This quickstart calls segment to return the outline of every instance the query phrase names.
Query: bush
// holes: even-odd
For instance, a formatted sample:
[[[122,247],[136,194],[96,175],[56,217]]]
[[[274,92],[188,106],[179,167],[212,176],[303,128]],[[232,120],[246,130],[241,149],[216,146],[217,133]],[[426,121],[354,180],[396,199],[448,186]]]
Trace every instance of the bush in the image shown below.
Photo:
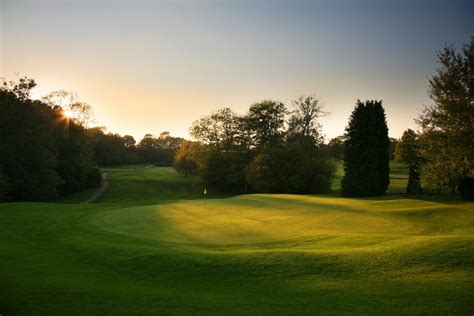
[[[470,201],[474,200],[474,177],[470,176],[465,176],[460,182],[459,187],[458,185],[458,190],[461,196],[464,200],[470,200]]]
[[[0,202],[5,201],[7,201],[10,197],[10,193],[11,189],[10,187],[9,180],[1,171],[0,173]]]
[[[102,175],[99,169],[100,168],[93,168],[87,175],[87,186],[90,187],[95,188],[100,186],[102,181]]]
[[[331,189],[332,182],[334,178],[337,168],[336,159],[330,159],[328,160],[315,160],[313,164],[312,177],[309,193],[328,193]]]
[[[246,169],[245,173],[247,182],[253,190],[257,192],[274,193],[304,193],[308,194],[317,193],[325,193],[330,190],[332,181],[336,170],[336,166],[334,160],[328,160],[320,159],[296,144],[288,144],[280,147],[265,150],[256,156]]]
[[[249,162],[249,154],[245,152],[233,151],[224,152],[215,150],[209,152],[206,162],[201,170],[201,174],[203,179],[206,184],[215,188],[221,191],[226,191],[236,193],[242,193],[247,192],[248,189],[244,171]]]
[[[420,182],[420,176],[416,168],[412,166],[409,169],[409,176],[406,191],[409,194],[421,194],[422,190]]]

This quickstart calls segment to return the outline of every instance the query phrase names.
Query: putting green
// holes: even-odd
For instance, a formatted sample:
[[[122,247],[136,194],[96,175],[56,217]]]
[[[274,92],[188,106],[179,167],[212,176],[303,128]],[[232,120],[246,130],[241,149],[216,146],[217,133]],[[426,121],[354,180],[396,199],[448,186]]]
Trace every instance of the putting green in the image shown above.
[[[250,244],[318,241],[322,236],[333,237],[353,235],[354,240],[364,237],[378,237],[385,241],[384,236],[395,236],[399,237],[437,234],[442,233],[435,229],[428,230],[426,226],[412,219],[413,212],[428,214],[435,217],[442,215],[446,207],[436,203],[412,200],[400,201],[379,201],[335,198],[327,197],[287,195],[246,195],[233,198],[205,201],[182,201],[166,204],[126,208],[99,213],[94,219],[94,223],[107,231],[139,238],[144,238],[176,243],[211,245],[241,245]],[[452,208],[449,214],[455,219],[456,209]],[[428,218],[427,225],[432,222]],[[338,246],[333,243],[331,247]]]
[[[354,199],[343,198],[334,193],[327,195],[244,195],[228,198],[211,191],[206,206],[202,198],[202,186],[193,177],[181,177],[170,168],[127,168],[106,169],[110,177],[110,186],[96,202],[87,205],[50,203],[0,203],[0,314],[5,315],[102,315],[211,314],[372,315],[470,315],[474,309],[474,204],[447,197],[432,197],[421,200],[393,194],[378,197]],[[403,192],[405,184],[391,187],[392,192]]]

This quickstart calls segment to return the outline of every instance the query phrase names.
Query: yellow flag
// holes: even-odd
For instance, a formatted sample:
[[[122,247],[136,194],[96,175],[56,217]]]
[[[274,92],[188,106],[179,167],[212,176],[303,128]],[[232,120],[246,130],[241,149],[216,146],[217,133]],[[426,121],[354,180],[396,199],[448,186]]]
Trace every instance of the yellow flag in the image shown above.
[[[204,195],[207,195],[207,190],[208,189],[204,188]]]

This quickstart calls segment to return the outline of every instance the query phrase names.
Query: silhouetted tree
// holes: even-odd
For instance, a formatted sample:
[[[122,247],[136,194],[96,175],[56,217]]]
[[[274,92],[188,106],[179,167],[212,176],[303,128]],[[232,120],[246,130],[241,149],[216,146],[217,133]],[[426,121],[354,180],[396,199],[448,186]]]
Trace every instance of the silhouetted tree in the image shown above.
[[[470,176],[466,176],[460,181],[459,188],[459,192],[462,198],[466,200],[474,200],[474,177]]]
[[[419,171],[421,164],[421,159],[418,153],[419,149],[418,138],[417,133],[410,129],[407,129],[403,134],[400,140],[397,144],[395,152],[395,161],[402,162],[408,164],[409,168],[409,177],[406,191],[409,193],[416,194],[421,193],[420,176]]]
[[[100,183],[100,174],[95,163],[91,149],[84,131],[84,127],[65,116],[62,108],[58,105],[50,105],[30,99],[30,89],[36,85],[33,79],[23,78],[17,83],[4,84],[0,92],[0,110],[2,114],[0,120],[0,168],[2,181],[7,184],[0,187],[7,188],[7,194],[0,194],[4,198],[10,198],[14,200],[51,200],[62,194],[75,192]]]
[[[396,147],[398,143],[398,139],[390,137],[389,139],[390,143],[389,150],[389,160],[393,161],[394,159],[395,161],[395,153]]]
[[[89,104],[80,100],[77,94],[73,92],[64,90],[56,90],[49,93],[41,98],[42,101],[47,104],[51,107],[58,107],[65,111],[71,112],[73,116],[68,119],[75,121],[74,122],[78,125],[86,127],[94,121],[92,106]]]
[[[25,77],[23,77],[18,80],[18,82],[13,81],[9,81],[8,83],[4,80],[2,90],[7,91],[15,95],[18,100],[23,101],[29,100],[31,95],[31,91],[37,84],[34,79]]]
[[[175,155],[184,139],[179,137],[174,137],[169,134],[169,132],[162,132],[158,138],[154,137],[150,134],[146,134],[142,140],[139,143],[137,147],[138,152],[142,159],[147,162],[165,166],[171,166],[173,163]]]
[[[248,125],[247,125],[252,136],[252,142],[255,147],[259,148],[277,143],[282,140],[284,133],[285,116],[287,113],[287,109],[283,103],[270,100],[264,100],[264,101],[251,105],[248,113],[246,119],[248,121]]]
[[[290,117],[286,134],[287,138],[290,142],[296,141],[308,148],[312,148],[320,145],[323,141],[321,130],[321,126],[318,120],[319,118],[327,115],[318,99],[314,96],[310,96],[306,97],[303,96],[292,102],[296,108]]]
[[[237,115],[229,108],[223,108],[208,116],[206,116],[194,122],[191,128],[190,133],[195,139],[205,144],[221,149],[228,150],[234,148],[237,143],[237,136],[239,133],[239,120]]]
[[[332,160],[322,159],[308,151],[308,149],[296,142],[284,144],[277,146],[267,147],[256,156],[246,169],[246,178],[250,186],[255,192],[276,193],[325,193],[329,191],[336,167]]]
[[[336,160],[343,160],[344,156],[344,144],[346,137],[343,135],[331,139],[328,143],[326,147],[327,153],[328,156],[333,158]]]
[[[343,196],[368,196],[384,194],[389,184],[389,145],[388,130],[383,107],[381,101],[367,101],[364,103],[358,100],[355,108],[350,118],[349,124],[346,129],[346,135],[344,161],[345,176],[343,178],[341,184]]]
[[[285,119],[288,112],[282,103],[268,100],[251,105],[247,114],[240,117],[227,108],[218,111],[195,122],[190,133],[207,147],[206,158],[198,169],[204,182],[221,190],[239,193],[247,192],[251,189],[260,192],[296,192],[319,193],[328,191],[334,172],[333,163],[328,161],[320,149],[322,138],[318,118],[325,115],[316,97],[302,97],[294,102],[296,108],[289,120],[288,129],[285,131]],[[192,169],[197,167],[187,155],[191,150],[187,145],[178,152],[174,167],[181,173],[186,173],[186,168]]]
[[[40,200],[48,200],[58,198],[60,179],[55,169],[56,163],[57,149],[51,127],[49,118],[54,115],[53,110],[39,102],[28,100],[29,91],[23,91],[21,95],[9,90],[1,90],[0,95],[0,137],[0,165],[10,190],[9,196],[14,200],[23,200],[27,201]]]

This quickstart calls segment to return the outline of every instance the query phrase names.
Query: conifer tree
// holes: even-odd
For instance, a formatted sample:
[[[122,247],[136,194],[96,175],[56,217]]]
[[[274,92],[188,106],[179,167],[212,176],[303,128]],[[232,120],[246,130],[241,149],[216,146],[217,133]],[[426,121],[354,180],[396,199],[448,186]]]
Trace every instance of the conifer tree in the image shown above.
[[[384,109],[382,106],[382,101],[367,101],[364,103],[358,100],[355,109],[351,115],[349,124],[346,129],[346,140],[344,144],[345,153],[344,156],[344,163],[345,175],[341,182],[342,194],[347,197],[354,196],[370,196],[384,194],[389,184],[389,149],[390,143]]]

